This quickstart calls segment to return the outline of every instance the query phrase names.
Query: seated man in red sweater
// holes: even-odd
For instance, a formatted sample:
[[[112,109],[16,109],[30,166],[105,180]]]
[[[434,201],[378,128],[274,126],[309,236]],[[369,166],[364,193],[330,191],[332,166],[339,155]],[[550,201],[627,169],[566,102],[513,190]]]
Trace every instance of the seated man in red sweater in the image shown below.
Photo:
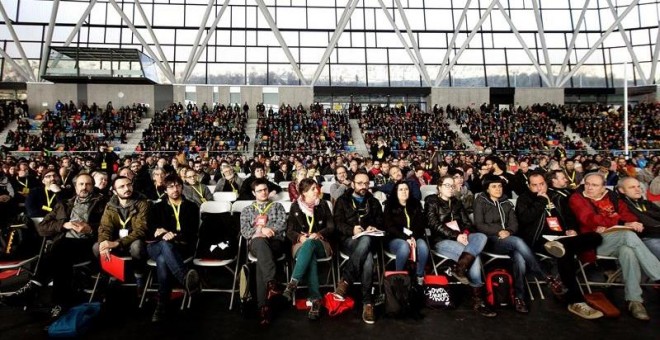
[[[617,256],[622,269],[623,276],[625,283],[625,298],[628,303],[628,308],[633,317],[642,320],[650,319],[643,305],[642,290],[640,286],[641,275],[640,266],[651,280],[656,281],[660,280],[660,262],[643,243],[636,233],[643,231],[643,226],[631,212],[624,203],[620,202],[616,194],[606,189],[605,184],[605,178],[599,171],[585,175],[583,188],[579,188],[570,198],[569,203],[571,210],[575,213],[581,233],[595,231],[602,234],[603,239],[602,244],[596,249],[597,255],[612,256]]]

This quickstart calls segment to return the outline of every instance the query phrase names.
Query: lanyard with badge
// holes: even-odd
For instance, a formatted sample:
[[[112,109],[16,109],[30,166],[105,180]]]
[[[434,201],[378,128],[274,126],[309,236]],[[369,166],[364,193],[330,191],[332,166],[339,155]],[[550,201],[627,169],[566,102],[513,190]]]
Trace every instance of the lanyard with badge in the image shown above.
[[[315,218],[313,212],[312,213],[311,217],[307,215],[305,215],[307,223],[309,228],[308,229],[308,234],[311,234],[312,232],[315,220]]]
[[[254,223],[254,225],[259,226],[265,226],[268,220],[267,212],[271,207],[273,204],[273,202],[271,202],[263,209],[259,208],[258,204],[255,202],[253,205],[255,208],[259,213],[256,217]]]
[[[408,208],[404,207],[404,213],[406,220],[406,226],[405,226],[403,231],[406,236],[411,236],[413,233],[411,229],[411,224],[410,217],[407,211],[407,209]]]
[[[45,192],[47,204],[46,205],[42,205],[41,209],[48,212],[52,211],[52,206],[51,208],[52,203],[55,198],[57,194],[58,193],[53,193],[53,195],[51,198],[48,191],[48,189],[45,189]]]
[[[647,209],[642,201],[642,203],[638,203],[631,200],[630,200],[633,204],[636,209],[641,212],[646,212],[647,210]]]
[[[199,195],[200,198],[202,203],[203,203],[207,201],[204,196],[203,194],[203,190],[200,184],[199,189],[193,186],[191,186],[195,192]]]
[[[17,179],[19,178],[16,179],[19,184],[23,186],[23,189],[21,190],[21,194],[26,195],[28,195],[30,190],[29,189],[29,185],[28,187],[29,182],[29,178],[27,176],[25,179],[25,183],[24,183]]]
[[[358,214],[358,221],[361,222],[362,218],[364,218],[368,213],[368,204],[365,204],[365,208],[360,208],[359,210],[355,203],[355,200],[352,200],[352,204],[354,209],[355,209]],[[360,213],[360,211],[364,211],[364,213]]]
[[[101,164],[101,168],[102,170],[106,170],[107,168],[107,164],[106,160],[107,154],[104,154],[103,159]]]
[[[176,230],[178,233],[181,229],[180,220],[180,214],[181,204],[175,204],[172,202],[170,202],[170,206],[172,207],[174,214],[176,222]]]
[[[130,221],[132,217],[130,216],[125,220],[122,219],[120,215],[119,220],[121,227],[119,231],[119,237],[122,238],[128,236],[129,232],[128,228],[126,227],[127,225]]]
[[[556,232],[562,232],[563,230],[559,222],[559,221],[558,217],[554,216],[552,216],[552,210],[556,208],[549,198],[546,200],[548,201],[544,209],[545,209],[546,213],[546,221],[549,229]]]

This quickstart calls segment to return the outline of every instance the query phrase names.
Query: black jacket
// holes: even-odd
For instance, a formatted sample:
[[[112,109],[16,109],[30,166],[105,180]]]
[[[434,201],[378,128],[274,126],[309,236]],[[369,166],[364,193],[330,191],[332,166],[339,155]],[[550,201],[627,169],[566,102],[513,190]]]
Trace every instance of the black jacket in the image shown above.
[[[394,200],[387,200],[384,211],[384,228],[388,240],[395,239],[401,239],[406,240],[411,238],[404,233],[407,224],[406,213],[407,213],[410,219],[410,228],[413,233],[412,236],[416,239],[422,238],[424,237],[427,224],[427,220],[420,202],[418,200],[411,197],[406,203],[405,211],[398,201]]]
[[[547,208],[549,202],[546,198],[538,195],[530,191],[524,193],[518,197],[515,210],[520,226],[519,234],[531,248],[538,248],[537,242],[542,241],[542,235],[565,235],[566,230],[576,230],[575,217],[568,205],[568,196],[564,197],[560,192],[548,190],[547,194],[554,207],[550,212],[551,216],[556,217],[563,231],[555,231],[550,229],[546,223],[546,219],[549,215]]]
[[[382,207],[379,201],[368,191],[363,202],[359,203],[354,199],[352,190],[347,190],[343,195],[338,198],[335,204],[334,213],[335,226],[339,231],[342,242],[345,239],[353,236],[353,230],[356,225],[359,225],[366,229],[370,225],[382,230],[383,226],[383,216]]]
[[[253,193],[252,188],[252,183],[255,179],[254,175],[244,179],[239,191],[238,200],[255,200],[256,198]],[[269,180],[267,184],[269,192],[276,191],[277,194],[282,191],[282,188],[278,185],[270,181]]]
[[[450,201],[445,201],[439,198],[438,195],[430,195],[425,200],[425,209],[429,227],[431,231],[431,243],[434,244],[445,239],[455,240],[459,234],[466,231],[473,232],[474,230],[467,211],[460,200],[452,196]],[[461,232],[448,228],[446,224],[451,221],[456,221]]]
[[[644,230],[640,236],[643,237],[653,237],[655,238],[660,237],[660,207],[642,198],[638,200],[634,201],[622,195],[621,201],[625,202],[629,209],[639,220],[644,226]]]
[[[42,207],[47,205],[47,200],[45,188],[41,187],[30,190],[25,202],[25,206],[26,212],[28,217],[44,217],[48,212],[47,210],[43,210]],[[49,208],[53,209],[56,203],[62,200],[62,194],[49,191],[48,194],[51,199],[53,199]]]
[[[319,204],[314,207],[314,220],[312,228],[312,233],[318,233],[326,240],[331,243],[332,243],[335,233],[335,225],[332,213],[327,203],[325,200],[321,200]],[[309,227],[306,216],[302,211],[298,202],[292,204],[287,220],[287,236],[291,241],[292,244],[296,244],[302,233],[309,233]]]
[[[47,214],[41,223],[37,226],[37,230],[40,236],[51,237],[55,239],[63,237],[68,231],[62,227],[64,224],[69,221],[75,200],[75,197],[65,200],[56,203],[52,211]],[[93,234],[91,238],[95,240],[97,239],[99,224],[104,211],[107,200],[106,198],[98,195],[93,195],[91,199],[92,201],[91,209],[87,223],[91,226]]]
[[[496,236],[500,230],[507,230],[513,235],[517,234],[518,230],[518,221],[514,209],[513,203],[507,199],[505,194],[497,201],[491,200],[488,194],[484,192],[479,194],[475,199],[474,208],[474,223],[476,230],[489,236]]]
[[[153,242],[156,229],[161,228],[177,233],[177,237],[172,240],[176,246],[190,254],[194,253],[197,242],[199,226],[199,207],[194,203],[184,198],[182,200],[179,214],[181,230],[177,232],[174,210],[170,205],[168,200],[165,196],[163,200],[152,206],[148,222],[149,231],[147,233],[147,242]]]

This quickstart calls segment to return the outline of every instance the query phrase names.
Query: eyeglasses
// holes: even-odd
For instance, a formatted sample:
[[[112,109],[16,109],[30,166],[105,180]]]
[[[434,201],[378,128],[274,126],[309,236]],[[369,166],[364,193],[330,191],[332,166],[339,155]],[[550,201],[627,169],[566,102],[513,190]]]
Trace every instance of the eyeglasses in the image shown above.
[[[255,190],[255,193],[267,192],[268,190],[268,188],[265,188],[261,189]]]
[[[446,188],[453,188],[453,184],[445,183],[440,185],[443,187]]]

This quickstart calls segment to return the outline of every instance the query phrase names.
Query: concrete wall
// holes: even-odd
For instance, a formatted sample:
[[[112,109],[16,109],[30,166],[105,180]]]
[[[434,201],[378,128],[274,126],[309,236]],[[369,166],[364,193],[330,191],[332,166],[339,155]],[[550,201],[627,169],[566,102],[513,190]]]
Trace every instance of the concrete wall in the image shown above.
[[[230,86],[218,86],[218,92],[219,96],[218,97],[219,103],[225,104],[225,105],[229,103],[230,101]]]
[[[177,103],[179,102],[184,103],[185,99],[185,85],[173,85],[173,102]]]
[[[110,101],[112,101],[114,107],[117,108],[121,106],[131,105],[134,103],[147,103],[152,109],[155,103],[154,96],[154,85],[135,85],[113,84],[87,84],[87,99],[88,105],[95,101],[100,107],[104,107]]]
[[[564,104],[565,101],[563,88],[516,88],[514,98],[514,102],[516,106],[518,105],[525,106],[540,103],[545,103]]]
[[[200,86],[196,86],[196,101],[197,104],[200,109],[204,102],[205,103],[210,107],[212,108],[213,106],[213,86],[206,86],[202,85]]]
[[[428,108],[432,109],[434,105],[443,106],[450,104],[453,106],[463,107],[472,106],[478,106],[484,103],[488,103],[490,100],[490,92],[489,88],[431,88],[431,94],[428,99]]]
[[[263,90],[261,86],[241,86],[241,101],[240,105],[242,106],[246,101],[251,109],[249,118],[257,118],[256,110],[254,110],[255,104],[263,101]]]
[[[314,99],[314,92],[313,87],[309,86],[291,86],[289,87],[279,87],[279,102],[278,104],[282,103],[289,104],[293,107],[298,106],[298,103],[302,103],[304,107],[308,107],[312,103]]]
[[[29,106],[29,113],[33,115],[39,112],[43,112],[47,109],[53,110],[57,101],[60,100],[64,103],[68,103],[69,100],[73,100],[77,106],[79,102],[78,95],[78,84],[62,84],[38,83],[27,83],[27,95]]]

